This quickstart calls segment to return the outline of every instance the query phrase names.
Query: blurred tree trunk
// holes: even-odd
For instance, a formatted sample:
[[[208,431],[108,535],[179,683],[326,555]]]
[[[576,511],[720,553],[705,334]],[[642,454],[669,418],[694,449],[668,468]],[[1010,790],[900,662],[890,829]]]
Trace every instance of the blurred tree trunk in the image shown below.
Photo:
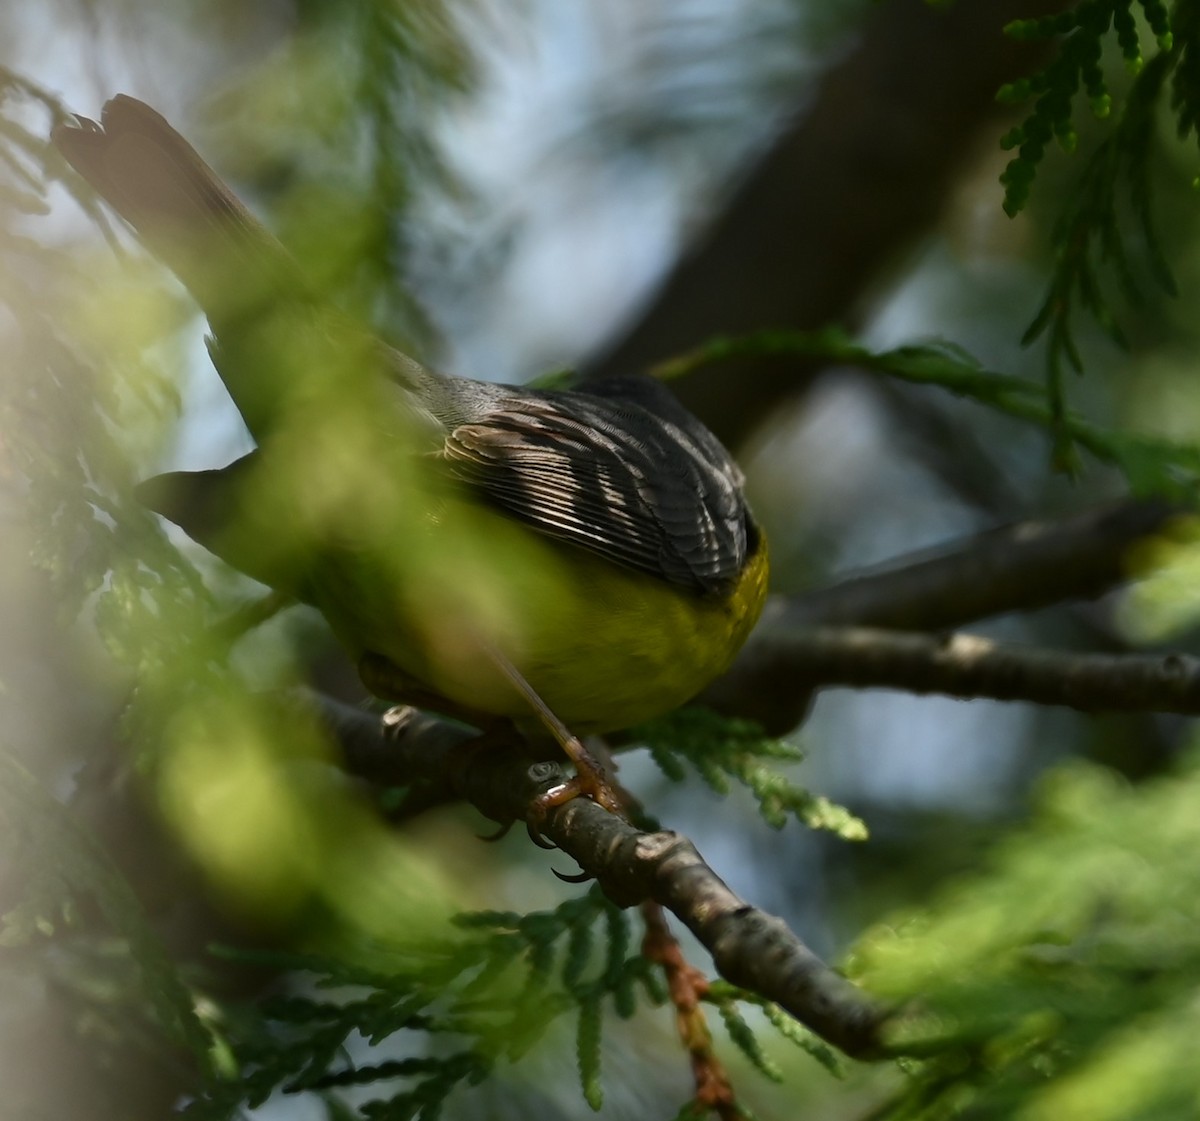
[[[853,319],[864,295],[895,258],[931,228],[938,218],[980,130],[998,127],[997,89],[1038,62],[1039,50],[1006,38],[1001,29],[1013,18],[1035,16],[1067,6],[1060,0],[976,0],[944,10],[921,0],[891,0],[872,11],[853,50],[826,75],[814,103],[787,128],[702,237],[678,263],[630,330],[590,362],[587,374],[600,376],[644,369],[716,335],[770,328],[812,328]],[[680,395],[727,443],[737,446],[778,402],[800,391],[814,372],[809,363],[732,361],[694,373],[677,386]]]

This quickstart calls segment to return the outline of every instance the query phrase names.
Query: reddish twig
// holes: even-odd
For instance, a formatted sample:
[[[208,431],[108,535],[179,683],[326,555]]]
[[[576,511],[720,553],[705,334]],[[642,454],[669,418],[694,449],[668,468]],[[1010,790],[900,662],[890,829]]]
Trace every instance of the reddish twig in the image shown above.
[[[699,1110],[715,1113],[723,1121],[743,1121],[744,1115],[737,1104],[735,1094],[727,1072],[712,1048],[712,1036],[700,1003],[709,990],[709,980],[701,971],[687,962],[678,941],[671,932],[661,905],[648,899],[640,905],[646,929],[642,945],[642,956],[660,967],[666,980],[669,998],[676,1011],[676,1023],[680,1038],[688,1053],[696,1091],[694,1103]]]

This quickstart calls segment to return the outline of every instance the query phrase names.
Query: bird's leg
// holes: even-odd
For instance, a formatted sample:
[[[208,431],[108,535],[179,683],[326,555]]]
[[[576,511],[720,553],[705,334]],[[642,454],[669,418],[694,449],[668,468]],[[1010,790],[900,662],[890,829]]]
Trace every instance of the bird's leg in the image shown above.
[[[585,795],[609,811],[625,817],[625,801],[618,787],[609,780],[602,764],[553,712],[505,655],[491,646],[487,653],[499,670],[526,701],[535,715],[575,766],[576,776],[547,790],[533,801],[530,812],[530,834],[541,844],[538,826],[551,810],[580,795]],[[503,726],[509,723],[457,705],[425,690],[385,656],[368,651],[358,662],[359,677],[371,693],[384,699],[401,700],[415,707],[437,712],[481,729],[481,736],[462,746],[462,759],[468,760],[493,741],[494,736],[503,735]]]
[[[603,766],[576,735],[569,730],[510,661],[496,649],[490,648],[489,653],[499,669],[526,700],[537,717],[576,767],[576,777],[551,788],[536,798],[531,807],[531,832],[537,828],[537,824],[554,808],[582,794],[587,796],[612,813],[625,817],[624,802],[619,787],[610,782]]]

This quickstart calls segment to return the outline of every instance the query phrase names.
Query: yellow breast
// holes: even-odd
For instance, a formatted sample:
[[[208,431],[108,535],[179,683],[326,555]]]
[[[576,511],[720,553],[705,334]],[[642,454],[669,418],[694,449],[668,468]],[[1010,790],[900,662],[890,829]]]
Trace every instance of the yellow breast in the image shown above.
[[[577,735],[625,728],[666,712],[689,700],[728,666],[758,619],[766,594],[768,561],[765,539],[760,539],[733,591],[723,596],[699,595],[655,577],[618,566],[589,551],[553,541],[500,514],[473,506],[442,512],[421,542],[407,540],[405,571],[397,574],[395,600],[389,609],[374,599],[371,616],[363,616],[355,589],[360,582],[379,587],[375,572],[354,574],[341,559],[342,587],[325,586],[319,605],[352,651],[381,653],[423,688],[469,711],[507,717],[535,732],[528,703],[496,667],[493,651],[507,657],[547,705]]]

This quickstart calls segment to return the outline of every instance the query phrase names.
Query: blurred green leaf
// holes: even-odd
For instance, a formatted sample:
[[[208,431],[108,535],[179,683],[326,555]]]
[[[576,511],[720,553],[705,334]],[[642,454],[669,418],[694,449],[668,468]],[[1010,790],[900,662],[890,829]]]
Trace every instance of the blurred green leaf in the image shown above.
[[[873,991],[912,1009],[896,1026],[897,1049],[927,1057],[910,1067],[910,1081],[879,1117],[1066,1118],[1187,1117],[1200,1093],[1200,1071],[1187,1044],[1198,1020],[1194,992],[1200,981],[1200,865],[1192,858],[1200,841],[1200,816],[1195,811],[1200,771],[1195,750],[1175,773],[1134,788],[1101,768],[1080,763],[1063,766],[1043,779],[1033,822],[996,848],[985,869],[951,886],[927,909],[890,916],[859,942],[849,962],[851,974]]]

